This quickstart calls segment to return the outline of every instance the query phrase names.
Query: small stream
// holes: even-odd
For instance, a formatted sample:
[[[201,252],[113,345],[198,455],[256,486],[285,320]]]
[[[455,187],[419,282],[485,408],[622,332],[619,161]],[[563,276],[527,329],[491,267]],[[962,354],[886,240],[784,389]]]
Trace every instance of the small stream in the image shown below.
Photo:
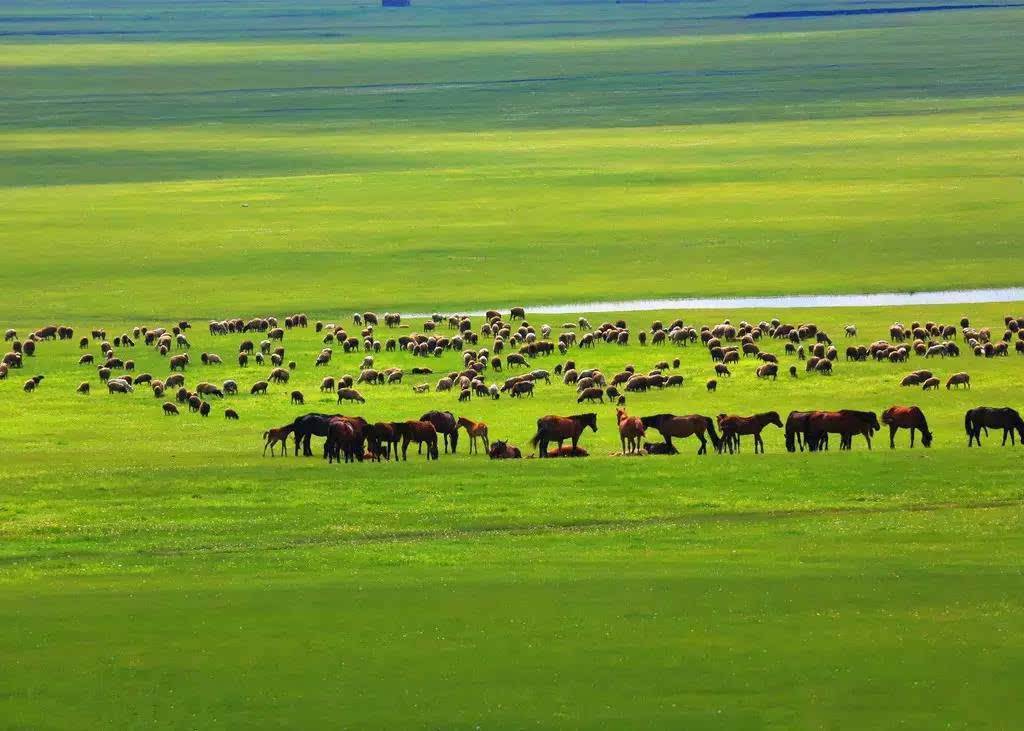
[[[696,297],[578,302],[573,303],[526,306],[527,315],[621,312],[665,310],[705,310],[819,308],[895,306],[1015,302],[1024,301],[1024,287],[999,288],[830,295],[800,295],[700,298]],[[431,313],[416,313],[404,316],[412,318],[429,317]],[[465,313],[471,316],[483,316],[484,310]],[[509,308],[505,307],[502,311],[507,313]]]

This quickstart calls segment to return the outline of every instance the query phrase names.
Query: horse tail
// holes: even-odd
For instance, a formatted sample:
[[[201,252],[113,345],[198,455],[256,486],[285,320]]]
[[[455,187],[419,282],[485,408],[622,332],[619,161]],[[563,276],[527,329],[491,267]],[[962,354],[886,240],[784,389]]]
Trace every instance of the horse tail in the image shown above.
[[[972,434],[972,411],[968,410],[965,414],[964,421],[964,425],[966,434],[970,437]]]
[[[797,428],[794,420],[790,416],[787,420],[785,428],[785,444],[787,451],[792,453],[796,451],[796,442]]]
[[[539,426],[537,431],[530,441],[531,447],[537,447],[540,441],[543,434],[543,429]]]
[[[721,441],[714,428],[714,420],[709,417],[704,417],[706,424],[709,437],[715,450],[720,452],[721,446]]]
[[[263,438],[264,440],[268,439],[270,431],[265,431],[263,434]]]

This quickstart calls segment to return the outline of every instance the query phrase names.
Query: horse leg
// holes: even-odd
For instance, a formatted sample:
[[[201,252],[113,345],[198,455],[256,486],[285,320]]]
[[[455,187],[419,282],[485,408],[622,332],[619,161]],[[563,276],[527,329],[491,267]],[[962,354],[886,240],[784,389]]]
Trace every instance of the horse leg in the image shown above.
[[[620,433],[621,448],[623,453],[627,453],[626,444],[626,437]],[[630,438],[630,447],[632,444],[632,438]]]
[[[700,446],[697,453],[699,455],[706,454],[707,442],[702,432],[695,432],[696,435],[700,441]]]
[[[890,432],[890,448],[895,449],[894,438],[898,427],[894,424],[889,424]],[[913,440],[913,429],[911,429],[911,440]]]
[[[754,435],[754,441],[755,455],[759,452],[763,454],[764,450],[763,441],[759,432]]]
[[[912,426],[910,429],[910,447],[913,448],[914,446],[915,437],[915,433],[916,429]]]
[[[311,448],[311,444],[312,432],[310,432],[305,435],[303,442],[303,452],[305,456],[313,456]]]

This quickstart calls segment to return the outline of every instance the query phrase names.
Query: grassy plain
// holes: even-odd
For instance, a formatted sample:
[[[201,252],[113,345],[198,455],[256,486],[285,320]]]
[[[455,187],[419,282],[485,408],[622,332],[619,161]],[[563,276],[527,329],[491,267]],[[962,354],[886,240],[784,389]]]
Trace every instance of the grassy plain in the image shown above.
[[[75,344],[48,344],[0,390],[0,727],[699,728],[1010,728],[1018,722],[1024,629],[1019,448],[965,449],[962,410],[981,403],[1019,406],[1021,359],[940,361],[935,371],[970,370],[975,389],[926,395],[897,388],[902,366],[840,363],[834,377],[756,382],[747,363],[712,396],[701,388],[710,364],[700,349],[602,348],[579,359],[609,371],[680,355],[685,388],[629,398],[631,410],[719,413],[920,403],[937,434],[931,451],[899,449],[789,456],[773,432],[765,455],[696,457],[692,443],[677,458],[616,459],[610,407],[602,407],[591,460],[492,464],[480,457],[329,468],[316,459],[260,458],[259,432],[296,416],[283,389],[229,400],[243,419],[164,418],[152,396],[73,395],[92,370],[77,367]],[[1016,238],[1024,221],[1019,164],[1024,114],[1019,78],[1023,10],[1011,8],[751,21],[749,12],[810,7],[799,2],[645,3],[424,0],[397,12],[358,2],[0,3],[0,253],[0,326],[24,330],[57,321],[118,332],[137,324],[297,311],[332,320],[362,309],[418,311],[680,295],[824,293],[1022,284]],[[367,418],[409,418],[440,405],[489,421],[493,435],[525,444],[539,413],[577,411],[570,389],[544,386],[533,401],[476,401],[457,410],[452,396],[414,397],[409,388],[368,388]],[[861,326],[860,343],[883,336],[895,318],[997,323],[1021,304],[898,310],[683,313],[691,323],[772,317]],[[316,390],[314,334],[291,331],[285,341],[311,409],[333,408]],[[194,333],[195,349],[221,353],[230,365],[189,371],[189,378],[256,380],[230,363],[238,340]],[[164,374],[163,360],[139,347],[139,370]],[[338,355],[330,373],[355,372],[358,358]],[[24,376],[46,375],[37,394],[20,391]],[[626,313],[635,327],[672,313]],[[379,356],[380,365],[413,365],[400,354]]]
[[[646,369],[662,358],[680,357],[684,388],[629,397],[630,410],[715,413],[816,407],[881,409],[893,403],[919,403],[937,435],[933,449],[909,451],[903,434],[892,452],[881,434],[870,453],[859,441],[852,453],[786,454],[778,430],[767,433],[768,454],[696,457],[692,441],[674,458],[617,459],[611,406],[598,406],[600,431],[583,439],[595,457],[579,461],[496,463],[463,454],[436,462],[328,467],[318,459],[260,457],[260,431],[310,409],[333,411],[333,399],[316,391],[322,375],[355,372],[362,355],[338,355],[328,370],[311,367],[320,342],[311,330],[288,332],[284,344],[299,366],[288,388],[273,388],[267,397],[231,396],[209,417],[164,418],[150,394],[75,396],[74,385],[95,377],[74,343],[45,343],[25,371],[47,374],[37,394],[22,394],[19,376],[0,384],[1,514],[0,619],[13,628],[0,641],[8,666],[4,713],[13,727],[63,727],[90,724],[232,727],[252,725],[436,726],[816,726],[820,725],[1001,726],[1012,716],[1022,628],[1019,447],[966,449],[961,424],[963,409],[980,403],[1019,405],[1020,359],[838,364],[834,376],[757,382],[747,361],[711,395],[702,387],[711,365],[703,348],[602,347],[575,357],[610,372],[629,362]],[[364,388],[367,419],[413,418],[438,406],[488,421],[494,434],[525,446],[538,414],[579,412],[570,387],[542,386],[533,400],[457,404],[452,394],[415,396],[408,385]],[[836,334],[847,321],[859,324],[859,343],[881,337],[895,317],[997,324],[1014,305],[959,307],[730,313],[735,321],[770,316],[815,321]],[[972,391],[923,394],[897,386],[901,373],[924,364],[942,375],[965,368],[975,379]],[[189,383],[235,377],[244,387],[266,373],[230,365],[189,368]],[[193,350],[231,354],[238,339],[192,331]],[[145,348],[133,350],[140,371],[164,374],[164,361]],[[424,364],[404,354],[380,354],[379,366]],[[673,313],[622,314],[636,328]],[[688,323],[717,322],[723,313],[685,313]],[[440,372],[457,366],[457,354],[427,361]],[[287,404],[291,387],[307,394],[307,408]],[[220,409],[229,405],[242,413],[238,423],[224,421]],[[532,319],[557,324],[570,316]]]

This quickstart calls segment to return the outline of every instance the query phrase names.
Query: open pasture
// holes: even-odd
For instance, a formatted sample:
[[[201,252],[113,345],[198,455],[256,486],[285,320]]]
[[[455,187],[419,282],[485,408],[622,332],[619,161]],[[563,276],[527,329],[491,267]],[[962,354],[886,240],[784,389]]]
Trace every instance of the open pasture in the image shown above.
[[[858,292],[997,286],[1023,283],[1014,262],[1022,216],[1018,151],[1024,146],[1018,47],[1024,10],[1011,7],[887,16],[750,20],[751,3],[528,3],[419,3],[393,12],[370,6],[283,2],[270,11],[262,4],[153,4],[148,13],[119,6],[85,15],[74,3],[1,18],[0,77],[6,95],[0,114],[1,245],[8,285],[0,289],[0,310],[8,319],[159,319],[186,297],[196,314],[261,311],[270,299],[277,308],[339,318],[350,293],[371,310],[467,309],[482,302],[531,304],[663,296]]]
[[[240,335],[210,336],[208,318],[299,312],[352,329],[353,309],[450,312],[523,303],[534,326],[577,318],[530,315],[532,304],[685,296],[876,292],[1021,285],[1022,7],[914,7],[850,0],[814,3],[413,0],[411,8],[383,10],[376,1],[6,2],[0,10],[0,325],[26,333],[52,323],[74,326],[75,340],[43,343],[0,386],[0,728],[141,728],[1009,728],[1019,725],[1024,629],[1020,445],[1000,447],[998,431],[968,449],[963,412],[976,405],[1023,407],[1020,357],[960,356],[846,363],[844,347],[887,337],[892,322],[970,320],[1001,337],[1003,316],[1024,314],[1024,304],[848,310],[588,314],[592,324],[625,319],[631,341],[529,360],[543,370],[571,358],[609,374],[679,358],[683,386],[626,394],[631,415],[736,413],[920,405],[935,441],[909,450],[906,432],[846,451],[787,453],[781,429],[767,427],[764,454],[698,454],[691,437],[675,456],[621,457],[612,404],[577,405],[574,387],[537,383],[533,397],[459,400],[432,385],[462,364],[458,350],[423,359],[403,351],[375,354],[375,366],[405,369],[401,385],[362,386],[365,403],[339,405],[320,379],[358,373],[363,354],[335,352],[328,367],[313,366],[323,344],[313,328],[287,330],[282,344],[297,369],[262,397],[248,391],[271,367],[236,364]],[[359,413],[371,421],[413,419],[434,408],[471,417],[527,452],[539,415],[596,412],[598,429],[583,436],[588,459],[490,461],[465,451],[436,460],[329,465],[319,457],[263,457],[263,432],[309,411]],[[94,327],[116,334],[192,320],[186,386],[237,380],[241,394],[207,399],[212,413],[167,416],[146,386],[110,395],[76,340]],[[819,323],[841,350],[831,376],[809,374],[781,348],[778,380],[757,379],[747,357],[709,393],[713,364],[704,346],[640,346],[638,331],[681,316],[690,325],[769,320]],[[900,388],[900,377],[917,368],[971,374],[971,390]],[[168,358],[141,344],[117,350],[155,378],[168,376]],[[200,352],[220,354],[223,365],[201,365]]]
[[[882,408],[898,402],[921,405],[936,436],[932,448],[909,450],[904,432],[891,452],[882,433],[869,453],[858,440],[850,452],[788,454],[780,430],[766,431],[766,455],[697,455],[693,440],[677,441],[679,456],[617,457],[612,405],[595,405],[600,429],[584,437],[587,459],[493,461],[461,451],[438,460],[327,465],[321,457],[261,457],[263,431],[309,410],[336,411],[334,396],[317,391],[323,375],[357,374],[365,353],[335,354],[328,368],[312,366],[322,343],[313,326],[287,330],[282,344],[297,366],[288,384],[251,397],[246,388],[270,368],[239,368],[232,357],[243,335],[212,336],[195,321],[187,383],[235,378],[244,393],[215,400],[213,415],[165,417],[144,385],[131,394],[106,394],[92,366],[78,366],[78,336],[104,324],[110,338],[136,323],[76,323],[75,341],[43,342],[18,377],[0,383],[4,588],[0,614],[21,629],[1,641],[20,672],[9,678],[5,710],[21,725],[67,726],[79,721],[189,725],[196,717],[215,725],[274,719],[318,724],[322,713],[339,714],[364,728],[415,716],[425,726],[540,721],[542,725],[668,724],[809,725],[813,718],[842,718],[862,726],[893,715],[915,720],[1000,718],[1019,654],[1020,447],[999,448],[997,434],[968,450],[962,422],[964,409],[980,404],[1020,406],[1020,356],[911,359],[907,364],[836,362],[833,375],[757,380],[753,358],[744,359],[712,394],[703,387],[713,365],[700,341],[684,347],[637,345],[635,334],[654,319],[694,324],[770,318],[818,323],[841,347],[885,337],[893,320],[929,319],[998,326],[1015,305],[975,305],[937,308],[723,313],[623,313],[634,334],[629,345],[574,349],[567,357],[612,373],[629,361],[641,369],[678,356],[684,387],[626,395],[630,413],[740,413],[797,408]],[[491,434],[525,447],[539,414],[581,412],[571,386],[538,384],[535,398],[458,401],[454,393],[415,394],[408,374],[401,385],[360,386],[367,402],[342,408],[372,420],[414,418],[435,407],[489,422]],[[926,366],[938,373],[970,371],[972,390],[923,392],[898,386],[902,373]],[[460,354],[448,350],[439,358],[381,352],[374,365],[457,369]],[[166,376],[166,358],[142,345],[127,349],[140,371]],[[21,391],[21,375],[46,374],[35,393]],[[225,364],[202,366],[197,353],[220,353]],[[530,363],[550,370],[565,358],[556,354]],[[117,709],[103,700],[101,687],[117,687]],[[533,325],[576,320],[574,316],[531,318]],[[94,382],[91,396],[73,393],[81,379]],[[291,389],[305,392],[305,406],[290,404]],[[238,422],[222,418],[227,406],[240,412]],[[857,324],[857,338],[843,338],[846,324]],[[591,315],[592,325],[620,317]]]

